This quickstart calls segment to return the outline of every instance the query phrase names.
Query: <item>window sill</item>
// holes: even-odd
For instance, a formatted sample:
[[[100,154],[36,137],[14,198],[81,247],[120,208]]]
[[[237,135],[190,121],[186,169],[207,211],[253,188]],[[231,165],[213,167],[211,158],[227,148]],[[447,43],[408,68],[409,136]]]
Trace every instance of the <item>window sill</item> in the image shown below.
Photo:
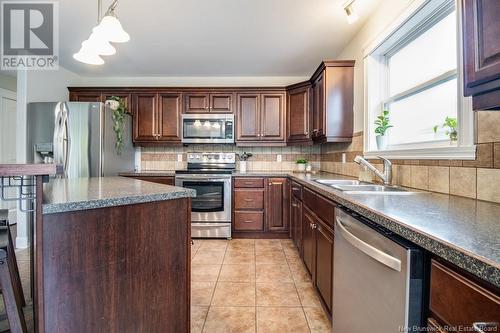
[[[365,158],[375,158],[379,156],[392,159],[428,159],[437,160],[441,159],[448,160],[475,160],[476,156],[476,145],[466,146],[458,147],[454,146],[425,148],[403,149],[393,150],[367,151],[363,154]]]

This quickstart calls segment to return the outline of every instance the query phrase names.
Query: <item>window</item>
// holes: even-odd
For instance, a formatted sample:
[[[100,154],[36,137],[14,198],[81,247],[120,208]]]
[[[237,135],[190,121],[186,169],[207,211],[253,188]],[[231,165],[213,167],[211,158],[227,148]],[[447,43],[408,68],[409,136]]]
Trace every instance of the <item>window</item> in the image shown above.
[[[463,98],[461,79],[461,52],[459,15],[453,0],[420,0],[399,19],[394,28],[379,38],[377,43],[365,53],[365,95],[366,99],[365,130],[365,155],[381,155],[394,158],[444,158],[475,159],[475,149],[473,142],[473,122],[470,98]],[[388,110],[391,127],[386,133],[387,140],[384,149],[377,146],[374,120],[384,110]],[[458,140],[451,140],[446,128],[441,127],[447,117],[458,120]]]

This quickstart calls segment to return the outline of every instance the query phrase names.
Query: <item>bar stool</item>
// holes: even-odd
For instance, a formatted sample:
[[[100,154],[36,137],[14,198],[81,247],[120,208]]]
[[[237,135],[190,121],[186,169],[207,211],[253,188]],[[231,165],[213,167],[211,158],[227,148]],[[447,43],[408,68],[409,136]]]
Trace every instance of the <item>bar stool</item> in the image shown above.
[[[10,329],[11,333],[26,333],[27,329],[23,311],[25,304],[25,300],[18,268],[15,256],[15,252],[8,222],[8,210],[0,210],[0,286],[5,306]]]

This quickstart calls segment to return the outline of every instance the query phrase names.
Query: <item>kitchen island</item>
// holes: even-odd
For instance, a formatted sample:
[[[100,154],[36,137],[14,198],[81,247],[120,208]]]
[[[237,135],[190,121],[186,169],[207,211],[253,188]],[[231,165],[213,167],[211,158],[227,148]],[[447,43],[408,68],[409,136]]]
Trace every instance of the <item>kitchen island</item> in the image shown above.
[[[188,332],[190,327],[190,199],[196,193],[192,190],[118,177],[103,178],[56,179],[44,185],[44,199],[41,211],[38,215],[35,230],[35,294],[36,324],[38,332]]]

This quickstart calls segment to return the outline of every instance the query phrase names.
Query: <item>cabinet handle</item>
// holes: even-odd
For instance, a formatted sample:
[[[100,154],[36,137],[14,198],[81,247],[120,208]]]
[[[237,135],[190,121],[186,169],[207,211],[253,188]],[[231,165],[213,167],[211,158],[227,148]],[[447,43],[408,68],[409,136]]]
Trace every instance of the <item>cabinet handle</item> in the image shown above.
[[[244,223],[253,223],[253,221],[249,220],[245,220]]]
[[[307,131],[306,130],[305,135],[309,135],[309,132]]]
[[[245,185],[252,185],[253,183],[249,181],[244,182]]]
[[[272,186],[272,182],[271,182],[267,185]]]
[[[252,202],[253,200],[254,199],[246,198],[243,200],[247,202]]]
[[[298,207],[298,205],[294,203],[290,204],[294,207]]]
[[[317,228],[317,224],[313,223],[312,225],[312,229],[316,229]]]

